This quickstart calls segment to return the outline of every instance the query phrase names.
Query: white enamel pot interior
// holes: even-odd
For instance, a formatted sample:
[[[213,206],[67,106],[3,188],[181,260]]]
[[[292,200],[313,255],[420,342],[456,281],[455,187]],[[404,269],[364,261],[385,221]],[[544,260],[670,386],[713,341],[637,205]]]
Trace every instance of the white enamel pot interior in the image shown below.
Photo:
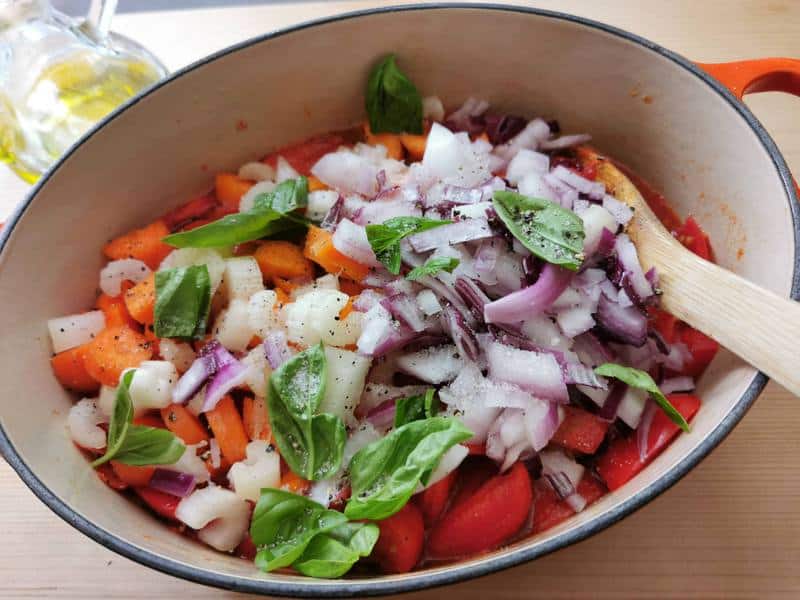
[[[46,319],[87,309],[95,299],[103,242],[210,188],[215,171],[232,169],[290,141],[353,124],[364,118],[363,93],[370,65],[391,51],[424,94],[437,94],[452,108],[471,95],[489,100],[496,109],[533,116],[557,117],[566,132],[591,132],[595,147],[626,163],[668,197],[681,215],[693,214],[710,235],[720,264],[784,296],[795,295],[797,218],[788,172],[771,139],[741,103],[684,59],[635,36],[574,17],[521,9],[472,5],[389,9],[348,15],[308,24],[244,43],[183,70],[110,117],[80,142],[41,182],[4,230],[0,258],[0,444],[6,458],[37,495],[62,517],[98,542],[151,567],[202,583],[251,592],[325,596],[398,592],[466,579],[535,558],[595,533],[634,510],[674,483],[715,446],[742,416],[766,382],[763,376],[724,350],[698,384],[703,403],[690,434],[681,436],[639,476],[562,525],[484,556],[403,575],[327,581],[258,572],[251,564],[187,540],[102,483],[70,441],[65,428],[66,414],[74,399],[51,377]]]

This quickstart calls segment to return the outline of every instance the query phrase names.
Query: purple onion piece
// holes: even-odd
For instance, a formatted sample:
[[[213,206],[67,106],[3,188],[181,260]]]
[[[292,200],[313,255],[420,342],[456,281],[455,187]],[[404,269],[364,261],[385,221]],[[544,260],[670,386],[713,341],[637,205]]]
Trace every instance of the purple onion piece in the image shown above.
[[[415,332],[419,333],[425,330],[426,324],[422,314],[414,298],[404,293],[399,293],[387,298],[382,299],[380,303],[395,319]]]
[[[466,277],[461,276],[456,279],[455,288],[456,292],[460,295],[478,322],[483,322],[484,306],[491,301],[477,284],[472,280]]]
[[[369,411],[366,418],[374,427],[382,428],[391,427],[394,423],[396,411],[396,399],[390,399],[383,402]]]
[[[320,224],[321,228],[332,232],[344,216],[344,197],[340,194],[337,199],[328,211]]]
[[[190,474],[161,468],[156,468],[148,484],[148,487],[165,493],[174,496],[182,498],[187,496],[194,490],[196,483],[195,476]]]
[[[635,306],[623,307],[601,294],[596,315],[597,321],[604,331],[615,340],[638,347],[643,346],[647,340],[647,320],[645,314]]]
[[[466,322],[462,314],[451,305],[447,304],[444,308],[440,317],[442,326],[452,339],[458,349],[460,354],[468,358],[474,362],[477,358],[480,351],[477,339],[474,332]]]
[[[568,285],[573,274],[567,270],[548,263],[543,268],[541,274],[535,284],[509,294],[504,297],[485,305],[484,316],[487,323],[517,323],[540,314],[550,307],[555,300],[562,294]]]
[[[616,417],[618,409],[627,389],[627,385],[620,382],[615,382],[612,386],[610,392],[606,398],[604,403],[598,412],[598,416],[603,419],[609,421],[613,421]]]
[[[567,475],[563,472],[558,472],[543,475],[561,500],[565,500],[566,499],[575,493],[575,489]]]
[[[231,360],[218,369],[206,387],[204,403],[202,411],[206,412],[214,409],[221,399],[231,390],[245,382],[248,368],[229,354]]]
[[[476,218],[467,219],[438,227],[412,235],[407,238],[411,246],[415,252],[426,252],[434,249],[464,242],[482,239],[494,236],[494,233],[486,219]]]
[[[650,399],[648,399],[640,422],[637,428],[637,446],[640,460],[644,463],[647,457],[649,442],[649,435],[653,419],[657,411],[657,405]]]
[[[216,370],[216,366],[213,355],[206,355],[202,354],[192,363],[190,367],[180,378],[173,389],[172,396],[173,403],[185,404],[194,396],[210,376],[214,374]]]
[[[485,116],[485,122],[486,132],[490,142],[494,145],[502,144],[508,141],[522,131],[527,123],[525,119],[521,117],[513,115],[496,115],[490,114]]]

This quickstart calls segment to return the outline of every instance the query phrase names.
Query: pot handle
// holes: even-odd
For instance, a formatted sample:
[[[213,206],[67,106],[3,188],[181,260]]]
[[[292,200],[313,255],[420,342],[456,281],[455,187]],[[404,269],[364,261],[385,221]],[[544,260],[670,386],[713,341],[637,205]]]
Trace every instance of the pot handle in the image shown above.
[[[745,94],[772,91],[780,91],[800,96],[800,59],[784,58],[764,58],[760,59],[737,61],[722,63],[695,63],[701,68],[717,79],[731,91],[735,96],[741,100]]]

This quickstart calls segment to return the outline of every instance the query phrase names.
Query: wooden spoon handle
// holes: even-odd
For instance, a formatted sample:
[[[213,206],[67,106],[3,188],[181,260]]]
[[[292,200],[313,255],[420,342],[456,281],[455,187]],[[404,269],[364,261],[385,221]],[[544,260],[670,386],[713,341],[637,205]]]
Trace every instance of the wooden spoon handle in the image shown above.
[[[640,247],[640,258],[644,264],[656,264],[664,294],[661,299],[662,305],[667,311],[708,335],[785,387],[794,394],[800,396],[800,362],[798,358],[798,345],[800,341],[800,304],[759,287],[743,278],[712,263],[699,258],[674,241],[666,239]]]

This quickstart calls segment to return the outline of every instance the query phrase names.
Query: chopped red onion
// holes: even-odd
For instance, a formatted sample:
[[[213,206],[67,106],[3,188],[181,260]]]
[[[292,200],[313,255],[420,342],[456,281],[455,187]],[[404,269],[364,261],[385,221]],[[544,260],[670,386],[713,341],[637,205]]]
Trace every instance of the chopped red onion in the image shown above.
[[[586,143],[591,140],[591,136],[588,134],[574,134],[572,135],[566,135],[555,139],[542,141],[539,145],[539,148],[543,150],[549,151],[566,149]]]
[[[391,315],[401,323],[409,327],[414,331],[418,333],[425,330],[426,324],[414,298],[405,293],[399,293],[381,300],[380,303]]]
[[[371,198],[378,192],[377,177],[379,170],[371,160],[364,156],[359,155],[349,150],[340,150],[323,155],[311,168],[311,174],[333,189],[342,192],[354,192]]]
[[[334,246],[338,251],[359,263],[375,267],[379,267],[381,264],[376,257],[367,236],[365,228],[352,222],[348,219],[342,219],[332,236],[332,242]]]
[[[551,353],[536,352],[519,349],[493,342],[485,348],[490,377],[495,380],[502,381],[515,385],[539,397],[558,402],[565,403],[569,400],[567,389],[561,369],[555,357]]]
[[[357,342],[357,347],[360,354],[374,357],[381,356],[391,351],[399,348],[407,344],[415,337],[415,333],[408,327],[393,320],[391,314],[379,303],[371,308],[365,315],[361,334]]]
[[[637,445],[640,461],[643,462],[646,460],[648,449],[649,435],[651,428],[652,422],[657,410],[657,406],[652,400],[648,399],[640,422],[637,428]]]
[[[148,487],[165,493],[174,496],[182,498],[187,496],[194,490],[196,483],[194,475],[160,468],[156,468],[148,484]]]
[[[659,387],[664,395],[679,392],[689,392],[695,390],[695,383],[693,378],[688,376],[678,376],[675,377],[664,379],[659,386]]]
[[[543,119],[535,118],[527,124],[525,128],[518,134],[506,143],[495,147],[493,153],[504,160],[508,161],[512,160],[521,149],[525,148],[535,150],[546,140],[550,137],[551,133],[548,125]]]
[[[372,289],[368,288],[362,291],[356,298],[353,303],[353,309],[359,312],[367,312],[376,304],[380,302],[385,297],[380,293]]]
[[[551,172],[552,176],[559,179],[577,191],[586,194],[591,198],[598,200],[603,200],[605,193],[605,187],[603,183],[598,182],[587,179],[570,170],[562,165],[557,165]]]
[[[601,405],[601,409],[598,413],[599,417],[608,421],[612,421],[616,418],[619,407],[626,392],[628,386],[620,382],[616,382],[610,386],[610,390]]]
[[[287,335],[282,331],[278,330],[273,330],[268,333],[265,338],[263,344],[266,356],[269,363],[273,370],[278,368],[294,354],[288,345]]]
[[[618,223],[623,226],[627,225],[633,216],[633,210],[626,204],[607,194],[603,196],[602,207],[609,211]]]
[[[481,117],[489,108],[489,104],[486,100],[481,100],[470,97],[463,103],[461,107],[446,117],[445,122],[448,128],[455,132],[464,131],[474,135],[484,130],[484,123]]]
[[[524,411],[524,419],[530,443],[534,451],[538,452],[547,446],[550,440],[557,430],[560,424],[560,418],[558,406],[554,403],[537,399]]]
[[[580,512],[586,507],[587,503],[586,499],[581,495],[576,492],[565,499],[565,500],[576,513]]]
[[[586,386],[606,390],[608,386],[607,382],[604,378],[597,376],[594,372],[593,368],[587,366],[582,363],[573,361],[566,360],[561,368],[564,372],[565,380],[566,384],[578,384]]]
[[[247,367],[231,355],[220,343],[213,350],[217,368],[206,387],[202,413],[212,410],[224,396],[231,390],[245,382],[248,371]]]
[[[567,270],[548,263],[543,268],[541,274],[536,283],[490,303],[485,306],[484,315],[486,323],[518,323],[541,313],[548,309],[552,304],[564,291],[568,285],[572,274]]]
[[[643,346],[647,340],[647,320],[645,314],[635,307],[623,307],[618,303],[608,299],[603,295],[599,298],[598,311],[596,315],[598,322],[609,335],[618,341],[638,347]]]
[[[216,371],[216,366],[213,354],[208,354],[202,353],[199,357],[194,360],[189,368],[180,378],[173,389],[172,394],[172,399],[173,403],[185,404],[195,395],[209,377],[213,375]]]
[[[503,242],[496,238],[488,238],[481,242],[474,256],[474,268],[481,280],[491,284],[496,282],[496,276],[494,273],[496,266],[498,257],[502,251]]]
[[[448,303],[444,308],[440,316],[440,321],[443,328],[453,340],[461,355],[468,358],[473,361],[477,360],[479,349],[477,340],[474,333],[460,312]]]
[[[467,219],[418,233],[408,237],[409,242],[415,252],[424,252],[454,244],[492,237],[494,233],[485,218]]]
[[[568,476],[562,472],[555,473],[550,473],[544,474],[544,477],[548,482],[561,500],[564,500],[574,494],[575,494],[575,490]]]
[[[377,428],[390,428],[394,423],[396,411],[396,399],[392,398],[381,403],[381,404],[369,411],[366,418],[371,424]]]
[[[440,272],[437,277],[427,276],[422,277],[416,282],[431,289],[441,298],[449,302],[463,315],[469,326],[474,327],[478,322],[472,314],[470,310],[464,303],[455,288],[455,284],[456,278],[450,274],[445,272]]]
[[[631,289],[636,297],[629,293],[633,301],[639,303],[653,295],[653,289],[650,283],[645,276],[644,272],[640,263],[636,249],[633,243],[627,235],[623,233],[616,237],[615,248],[617,259],[620,267],[622,268]]]
[[[572,338],[590,330],[595,326],[595,321],[592,317],[592,309],[586,306],[580,305],[581,306],[572,307],[559,310],[556,316],[556,320],[562,332],[567,336]]]
[[[344,209],[345,203],[343,195],[339,195],[337,199],[328,211],[320,224],[320,228],[330,231],[334,231],[339,222],[344,217]]]
[[[582,363],[587,364],[592,367],[595,367],[608,362],[613,362],[614,356],[610,351],[593,333],[587,332],[575,338],[573,347],[573,351],[578,355]]]
[[[514,185],[518,185],[528,173],[536,173],[543,175],[549,172],[550,159],[548,155],[526,149],[523,149],[518,152],[508,165],[506,173],[506,179]]]
[[[511,115],[497,115],[489,114],[484,117],[487,135],[491,144],[496,145],[505,143],[523,130],[526,124],[526,120],[522,117]]]
[[[401,371],[427,383],[440,384],[452,381],[464,367],[464,361],[455,345],[448,344],[428,347],[415,352],[398,357],[397,365]]]
[[[465,277],[457,277],[455,285],[455,290],[464,300],[474,316],[479,322],[483,320],[484,307],[491,301],[474,281]]]

